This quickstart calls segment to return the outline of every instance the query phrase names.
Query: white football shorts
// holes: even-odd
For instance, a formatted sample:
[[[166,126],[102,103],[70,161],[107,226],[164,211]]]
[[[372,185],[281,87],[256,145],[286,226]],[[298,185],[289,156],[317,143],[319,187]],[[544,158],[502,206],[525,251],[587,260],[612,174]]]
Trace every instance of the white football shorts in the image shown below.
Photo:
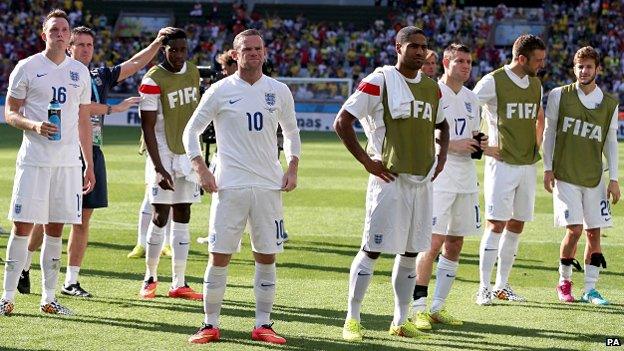
[[[457,236],[465,236],[476,235],[481,227],[481,219],[478,193],[455,193],[439,191],[434,191],[433,196],[433,233],[437,234]]]
[[[81,166],[71,167],[43,167],[24,165],[17,165],[11,202],[8,215],[8,219],[14,222],[34,223],[38,224],[59,223],[78,224],[82,223],[82,190],[83,180]]]
[[[487,157],[486,159],[484,179],[485,217],[489,220],[507,221],[511,219],[525,222],[532,221],[534,209],[536,180],[536,165],[513,165]]]
[[[585,187],[576,185],[562,181],[556,179],[553,194],[554,226],[583,225],[585,229],[606,228],[612,226],[612,217],[604,179],[601,179],[599,185],[593,188]]]

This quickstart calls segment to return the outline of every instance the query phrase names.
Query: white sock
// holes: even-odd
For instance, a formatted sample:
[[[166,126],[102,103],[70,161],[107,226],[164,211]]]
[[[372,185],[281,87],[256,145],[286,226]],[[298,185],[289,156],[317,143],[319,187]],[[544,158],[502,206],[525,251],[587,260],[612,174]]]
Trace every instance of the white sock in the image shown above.
[[[76,284],[78,280],[79,270],[80,272],[80,267],[78,266],[68,266],[67,268],[65,280],[65,286],[70,286],[68,285]]]
[[[490,229],[486,228],[481,240],[479,252],[480,258],[479,262],[480,278],[480,286],[490,288],[491,278],[491,274],[497,258],[499,243],[502,234],[494,232]]]
[[[29,271],[31,267],[32,262],[32,258],[34,254],[34,251],[29,251],[28,249],[24,268],[22,269],[25,271]]]
[[[53,237],[44,233],[43,243],[42,247],[40,260],[42,272],[42,293],[41,304],[46,304],[54,301],[56,286],[58,282],[58,276],[60,271],[62,247],[62,241],[61,237]]]
[[[367,254],[363,251],[359,251],[355,257],[350,268],[349,289],[347,319],[354,319],[360,322],[360,311],[362,303],[364,297],[373,275],[376,260],[369,258]]]
[[[190,244],[189,223],[183,223],[173,222],[171,226],[172,238],[171,242],[172,250],[172,287],[175,288],[181,287],[185,285],[185,272]]]
[[[206,269],[204,277],[203,291],[204,309],[205,316],[204,319],[204,324],[211,325],[216,328],[219,326],[219,318],[223,299],[226,287],[227,275],[227,267],[218,267],[209,265]]]
[[[173,230],[172,226],[173,220],[173,210],[170,210],[170,214],[167,222],[164,228],[164,241],[163,248],[164,246],[165,245],[172,245],[172,232]]]
[[[567,280],[567,281],[571,281],[571,280],[573,269],[572,265],[565,265],[561,263],[560,262],[559,269],[560,277],[559,281],[560,283]]]
[[[509,231],[505,228],[499,245],[498,258],[498,263],[496,279],[496,283],[493,290],[502,289],[507,285],[509,276],[517,253],[520,239],[520,234]]]
[[[28,249],[28,236],[18,236],[12,232],[7,243],[6,258],[4,270],[3,293],[2,298],[13,302],[14,300],[19,279],[25,263]]]
[[[139,217],[137,241],[137,245],[142,245],[140,246],[146,247],[146,239],[149,225],[151,221],[152,215],[152,207],[149,202],[147,193],[146,193],[142,203],[141,208],[139,212]]]
[[[146,271],[145,280],[147,280],[152,276],[156,282],[157,280],[157,269],[161,252],[164,235],[164,228],[158,227],[151,221],[149,225],[147,237],[146,258]]]
[[[414,313],[426,311],[426,297],[421,297],[412,301],[412,309]]]
[[[400,255],[396,255],[391,277],[394,291],[394,304],[395,302],[393,325],[398,326],[404,324],[408,317],[410,304],[411,303],[416,279],[416,257],[408,257]]]
[[[271,323],[270,316],[275,298],[276,290],[276,267],[275,263],[271,264],[263,264],[256,262],[255,265],[254,288],[254,293],[256,301],[255,320],[255,326],[258,327],[269,324]]]
[[[436,282],[434,294],[431,308],[431,312],[434,313],[440,311],[443,307],[446,299],[449,293],[455,278],[459,263],[459,262],[452,261],[446,258],[442,255],[440,255],[437,267],[436,276]]]
[[[600,271],[600,267],[595,266],[590,264],[585,264],[585,275],[584,288],[584,292],[588,292],[593,289],[595,289],[596,283],[597,283]]]

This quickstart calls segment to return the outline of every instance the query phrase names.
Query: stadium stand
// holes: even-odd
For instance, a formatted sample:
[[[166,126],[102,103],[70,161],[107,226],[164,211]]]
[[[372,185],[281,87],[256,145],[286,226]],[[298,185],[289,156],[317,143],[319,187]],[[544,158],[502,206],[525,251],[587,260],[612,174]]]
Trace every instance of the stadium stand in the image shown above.
[[[421,26],[431,38],[432,49],[440,52],[450,41],[459,40],[475,48],[473,77],[467,86],[474,84],[481,76],[510,59],[510,49],[506,47],[494,47],[490,39],[495,22],[521,18],[531,21],[541,21],[549,28],[545,36],[548,46],[548,62],[542,78],[545,91],[572,80],[571,63],[573,54],[578,47],[589,44],[595,47],[603,54],[604,73],[598,82],[602,88],[624,100],[624,6],[622,2],[604,1],[545,2],[543,8],[509,8],[503,5],[495,7],[458,7],[450,1],[417,0],[393,2],[394,7],[337,6],[266,4],[258,4],[252,9],[248,9],[243,2],[226,3],[210,2],[201,4],[201,15],[191,13],[196,4],[167,1],[160,1],[149,7],[149,11],[168,11],[172,13],[178,26],[183,27],[189,34],[193,60],[200,65],[215,65],[216,55],[228,48],[234,35],[245,28],[256,28],[265,30],[271,75],[287,77],[352,78],[355,84],[375,67],[394,61],[393,37],[397,29],[404,25]],[[113,33],[119,7],[127,11],[147,11],[144,1],[70,1],[15,0],[0,3],[0,90],[6,91],[9,74],[18,60],[41,50],[43,46],[38,33],[42,16],[51,8],[60,7],[68,11],[73,25],[84,25],[94,28],[98,33],[94,58],[94,65],[110,65],[118,63],[149,43],[152,38],[115,38]],[[115,89],[116,93],[135,93],[142,71],[137,77],[129,79]],[[313,97],[326,97],[329,91],[318,94],[312,90]],[[300,96],[310,96],[309,92],[299,91]]]

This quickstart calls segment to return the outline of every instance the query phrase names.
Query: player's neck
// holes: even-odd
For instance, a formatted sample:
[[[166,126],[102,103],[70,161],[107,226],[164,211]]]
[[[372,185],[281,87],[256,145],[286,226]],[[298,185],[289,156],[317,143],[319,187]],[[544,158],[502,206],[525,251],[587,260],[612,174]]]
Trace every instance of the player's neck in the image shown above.
[[[67,55],[66,54],[63,50],[57,50],[50,48],[46,48],[43,52],[46,57],[51,61],[57,65],[61,64],[65,59]]]
[[[578,81],[578,86],[582,92],[586,95],[588,95],[594,91],[596,89],[597,85],[595,81],[595,80],[591,82],[593,83],[587,84],[582,84],[579,82]]]
[[[161,65],[162,65],[163,69],[164,68],[168,71],[172,73],[177,73],[181,71],[181,68],[180,70],[176,70],[167,60],[164,60]]]
[[[441,77],[440,81],[441,81],[446,85],[456,94],[458,94],[461,90],[464,84],[460,81],[458,81],[445,74]]]
[[[247,70],[240,68],[239,67],[238,73],[239,77],[244,81],[252,85],[256,82],[262,78],[262,71],[254,70]]]
[[[510,70],[520,78],[524,78],[526,75],[522,66],[515,61],[513,61],[509,66]]]
[[[415,70],[409,69],[405,67],[399,63],[397,63],[395,67],[403,76],[409,79],[414,79],[416,78],[418,73],[418,69]]]

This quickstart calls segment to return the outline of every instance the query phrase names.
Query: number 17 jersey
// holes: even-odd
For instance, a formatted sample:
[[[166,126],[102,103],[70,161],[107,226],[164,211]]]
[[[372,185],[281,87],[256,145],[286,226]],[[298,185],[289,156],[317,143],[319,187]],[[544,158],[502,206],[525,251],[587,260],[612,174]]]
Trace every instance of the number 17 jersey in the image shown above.
[[[276,134],[278,123],[282,126],[285,136],[299,133],[295,116],[293,97],[288,87],[284,84],[264,75],[252,85],[243,80],[236,73],[212,85],[203,96],[191,120],[198,118],[206,126],[213,120],[217,144],[217,153],[211,163],[214,167],[213,171],[219,189],[248,187],[255,187],[278,190],[282,187],[283,171],[278,159],[277,138]]]
[[[447,104],[443,111],[449,125],[449,130],[450,140],[454,140],[469,139],[473,138],[473,132],[478,131],[480,126],[479,105],[476,94],[463,86],[457,94],[445,84],[440,81],[438,83]],[[473,193],[479,190],[476,170],[474,162],[469,155],[462,155],[449,153],[443,170],[434,182],[434,191],[439,191],[455,193]]]

